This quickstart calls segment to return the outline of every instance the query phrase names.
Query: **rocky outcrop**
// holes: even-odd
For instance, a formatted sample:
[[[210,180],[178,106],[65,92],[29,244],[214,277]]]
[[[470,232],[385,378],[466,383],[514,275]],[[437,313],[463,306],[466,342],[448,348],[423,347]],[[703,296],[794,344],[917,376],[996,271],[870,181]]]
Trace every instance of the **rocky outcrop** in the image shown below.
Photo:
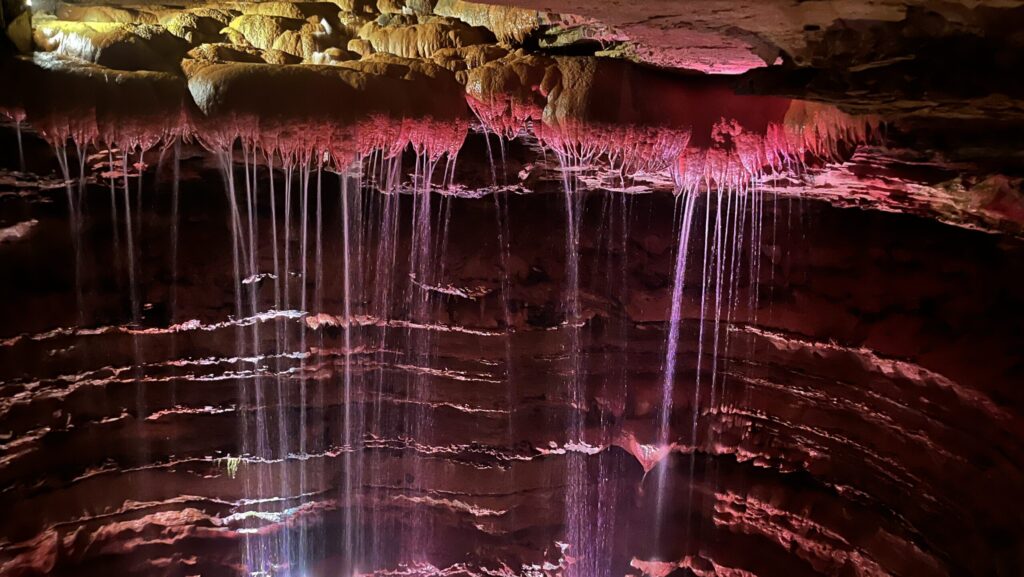
[[[561,17],[544,12],[527,10],[512,7],[487,5],[486,3],[467,2],[463,0],[439,0],[433,10],[435,14],[460,20],[474,26],[484,27],[492,32],[501,43],[521,45],[532,35],[536,34],[542,27],[549,26],[559,21]]]
[[[171,72],[176,71],[187,44],[160,26],[129,23],[88,23],[57,21],[51,21],[36,26],[34,37],[36,46],[42,50],[56,53],[117,70],[146,70]]]
[[[22,110],[27,117],[32,117],[34,126],[47,140],[60,143],[72,139],[83,142],[125,143],[150,147],[174,134],[181,134],[183,118],[189,102],[185,84],[176,74],[148,71],[116,71],[100,66],[73,61],[51,53],[41,53],[30,60],[20,60],[6,63],[5,75],[18,79],[14,90],[6,92],[4,108]]]

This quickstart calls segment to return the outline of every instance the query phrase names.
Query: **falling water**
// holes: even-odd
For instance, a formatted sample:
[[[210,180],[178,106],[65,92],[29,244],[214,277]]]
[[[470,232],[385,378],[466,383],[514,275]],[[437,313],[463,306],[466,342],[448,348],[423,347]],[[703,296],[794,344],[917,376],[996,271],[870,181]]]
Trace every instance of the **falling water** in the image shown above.
[[[181,152],[181,138],[175,138],[173,148],[171,215],[170,264],[171,268],[170,307],[169,319],[173,323],[176,319],[178,295],[178,261],[179,213],[180,160]]]
[[[431,295],[425,288],[433,282],[429,269],[436,265],[431,260],[432,235],[431,192],[426,176],[433,169],[425,166],[422,158],[417,154],[413,176],[411,239],[409,251],[409,275],[421,284],[418,291],[415,283],[408,283],[408,302],[412,303],[409,318],[415,322],[430,323]],[[404,427],[410,442],[419,440],[431,433],[430,377],[418,372],[408,381],[406,396],[412,403],[406,417],[408,421]],[[415,512],[407,549],[414,561],[426,561],[432,539],[429,534],[421,534],[420,528],[427,526],[426,510],[420,509]],[[411,354],[409,362],[429,366],[432,360],[433,335],[428,331],[413,331],[408,337],[413,340],[407,347]],[[423,468],[424,461],[414,450],[409,452],[412,460],[412,483],[409,489],[412,494],[426,494],[429,489],[426,479],[426,472]]]
[[[145,162],[145,155],[148,150],[148,146],[144,144],[139,146],[139,156],[136,164],[138,171],[138,181],[136,191],[136,206],[141,215],[144,208],[143,202],[144,198],[143,192],[144,176],[147,166]],[[142,218],[138,218],[136,225],[136,234],[141,237]]]
[[[79,324],[83,324],[85,311],[83,290],[82,253],[81,202],[80,198],[83,194],[85,181],[84,165],[80,165],[79,176],[75,187],[71,177],[66,144],[66,142],[54,143],[54,149],[64,181],[69,213],[70,234],[74,257],[74,283],[76,310]],[[83,153],[79,152],[80,159]]]
[[[517,398],[516,374],[514,370],[513,347],[514,330],[511,307],[511,242],[509,204],[509,199],[506,193],[495,190],[493,196],[497,235],[499,262],[499,289],[501,293],[501,327],[503,331],[505,398],[507,413],[505,436],[508,446],[513,447],[516,442],[515,406]],[[506,482],[507,492],[512,493],[516,487],[516,477],[514,468],[508,472]]]
[[[766,234],[763,229],[764,213],[764,198],[755,184],[740,182],[718,182],[705,180],[706,192],[683,190],[681,195],[683,206],[677,231],[677,244],[662,379],[662,394],[659,417],[658,446],[668,448],[673,444],[671,419],[679,360],[679,346],[686,285],[687,260],[694,237],[693,226],[698,205],[703,205],[704,226],[701,250],[699,313],[696,323],[696,357],[689,438],[693,448],[690,453],[689,479],[684,506],[688,519],[695,509],[694,492],[697,456],[702,443],[714,443],[709,429],[702,440],[701,418],[706,414],[716,412],[723,398],[726,382],[720,366],[729,362],[729,326],[740,318],[739,297],[740,279],[745,273],[749,292],[744,302],[750,315],[755,315],[758,304],[757,285],[760,274],[759,254]],[[667,496],[673,491],[668,482],[668,463],[658,465],[655,504],[659,527],[664,521],[663,516],[669,508]],[[687,547],[697,538],[687,532]]]
[[[298,349],[304,354],[299,363],[299,380],[298,403],[299,420],[298,425],[298,449],[299,467],[297,493],[300,497],[300,504],[304,501],[309,489],[310,464],[307,458],[310,453],[308,420],[309,416],[308,395],[309,384],[307,349],[308,330],[306,324],[300,324]],[[309,185],[312,161],[311,153],[303,152],[300,160],[299,221],[299,310],[306,314],[308,313],[307,289],[309,276],[308,271]],[[305,518],[299,520],[299,533],[296,545],[296,571],[301,575],[306,574],[307,553],[310,548],[310,528]]]
[[[123,201],[125,208],[125,232],[127,261],[129,281],[129,289],[131,309],[131,317],[133,322],[138,322],[141,315],[141,307],[139,302],[135,256],[135,236],[132,213],[132,205],[130,199],[128,150],[122,150],[123,191]]]
[[[696,203],[699,195],[696,191],[682,190],[680,195],[683,205],[677,236],[677,245],[675,251],[675,264],[673,270],[673,286],[662,383],[662,396],[659,415],[658,448],[666,448],[670,446],[671,427],[671,417],[680,332],[682,320],[682,309],[685,284],[685,275],[689,253],[689,244]],[[665,496],[669,489],[667,483],[668,463],[664,462],[658,467],[656,481],[656,510],[659,516],[657,523],[659,527],[663,521],[661,517],[665,510]]]
[[[232,281],[232,290],[234,297],[236,373],[243,376],[246,354],[244,328],[239,321],[245,317],[245,311],[243,307],[242,290],[244,255],[240,255],[242,232],[237,206],[232,142],[218,152],[228,205],[228,215],[233,272]],[[249,412],[252,408],[249,401],[250,397],[245,379],[239,378],[238,383],[238,396],[243,405],[239,408],[240,432],[240,454],[237,459],[249,458],[253,450],[250,439]],[[257,536],[246,534],[244,542],[245,562],[251,574],[268,574],[267,557],[263,541]],[[252,475],[247,466],[243,472],[246,495],[258,494],[253,486]],[[258,354],[254,350],[251,355],[256,358]]]
[[[569,412],[566,428],[566,482],[565,511],[566,539],[570,552],[578,560],[573,571],[585,576],[596,561],[597,552],[593,547],[591,520],[587,517],[588,495],[585,454],[581,453],[588,446],[584,437],[584,425],[586,410],[586,379],[580,339],[581,311],[579,277],[580,231],[585,191],[578,188],[574,171],[578,164],[571,152],[556,151],[560,162],[565,212],[565,255],[566,279],[563,291],[566,330],[568,337],[568,372],[566,380],[567,403]]]
[[[710,385],[708,407],[713,407],[718,377],[719,342],[721,334],[721,323],[723,276],[725,264],[728,212],[723,215],[723,197],[732,198],[739,193],[731,187],[724,190],[720,188],[715,193],[715,212],[714,216],[712,245],[710,253],[711,262],[706,262],[704,268],[706,286],[712,286],[712,292],[709,299],[710,311],[704,309],[702,304],[702,328],[706,320],[711,320],[712,324],[711,336]],[[694,428],[691,429],[691,437],[696,447],[697,441],[696,429],[699,425],[700,415],[696,408],[700,406],[700,373],[702,368],[704,340],[702,332],[698,365],[698,386],[695,392]]]
[[[317,149],[293,153],[265,149],[252,140],[236,138],[217,151],[227,200],[234,304],[227,326],[235,331],[230,376],[238,390],[238,456],[242,463],[239,504],[245,562],[251,575],[299,577],[319,571],[314,563],[339,546],[314,509],[326,481],[339,480],[345,574],[388,561],[398,548],[403,562],[428,561],[437,544],[428,507],[415,507],[397,522],[388,507],[397,497],[418,498],[434,494],[430,457],[424,456],[436,431],[437,379],[432,372],[445,364],[436,335],[422,328],[444,317],[447,244],[456,201],[437,190],[434,180],[441,157],[426,149],[383,150],[342,160]],[[584,218],[587,196],[579,175],[591,152],[558,149],[565,223],[565,273],[561,296],[564,319],[563,367],[565,495],[564,527],[572,575],[610,577],[612,566],[603,553],[615,543],[616,479],[615,445],[620,416],[594,402],[587,385],[609,390],[608,397],[627,406],[630,323],[626,309],[630,212],[625,193],[603,195],[600,218]],[[724,397],[725,379],[719,368],[729,362],[730,325],[742,318],[742,305],[757,313],[762,246],[774,231],[764,231],[765,194],[756,186],[705,179],[704,187],[677,187],[671,295],[657,410],[656,451],[669,451],[681,443],[672,426],[680,391],[692,392],[691,454],[687,509],[692,507],[697,446],[713,433],[700,431],[700,419],[716,410]],[[151,293],[142,292],[143,216],[146,145],[119,148],[122,186],[114,178],[114,147],[109,147],[111,212],[116,252],[123,227],[132,326],[140,328]],[[517,379],[510,214],[511,194],[493,191],[500,278],[500,327],[504,333],[503,391],[507,406],[506,438],[510,446],[522,441],[516,428]],[[171,188],[169,321],[185,319],[179,309],[180,139],[173,140],[173,182]],[[66,144],[55,150],[66,184],[76,256],[76,289],[82,299],[79,241],[87,146],[76,143],[79,165],[78,189],[73,188]],[[681,386],[682,344],[689,336],[687,291],[700,282],[692,387]],[[658,537],[673,494],[670,459],[664,459],[654,476]],[[583,291],[622,305],[621,319],[584,322]],[[615,322],[620,351],[597,351],[594,325]],[[137,419],[146,418],[141,343],[133,336],[138,394]],[[586,245],[596,258],[583,261],[583,222],[597,221],[596,242]],[[619,355],[616,370],[596,369],[599,355]],[[442,189],[454,178],[454,158],[448,155],[441,179]],[[130,158],[137,153],[138,181],[132,201]],[[330,211],[332,174],[338,177],[337,212]],[[259,322],[269,306],[273,336]],[[337,455],[342,471],[331,471],[326,464]],[[505,167],[505,141],[498,135],[503,171]],[[273,300],[260,286],[272,278]],[[498,168],[491,157],[492,179],[499,182]],[[518,485],[510,473],[507,489],[511,494]],[[600,429],[588,438],[588,423]],[[341,338],[340,353],[329,341]],[[592,275],[581,281],[581,267]],[[744,273],[750,279],[742,296]]]
[[[342,446],[344,450],[342,496],[345,512],[345,551],[349,552],[349,565],[345,567],[346,573],[354,573],[356,566],[355,559],[360,551],[356,538],[357,518],[355,514],[355,484],[361,476],[361,469],[356,468],[357,459],[353,458],[355,451],[362,449],[356,447],[355,438],[356,432],[362,430],[355,428],[353,420],[353,378],[352,365],[353,361],[352,316],[353,293],[352,289],[354,268],[353,263],[352,240],[350,232],[350,205],[349,176],[343,172],[340,176],[341,188],[340,192],[342,239],[343,248],[342,255],[342,298],[344,363],[343,388],[343,429]]]
[[[288,325],[288,317],[280,317],[274,320],[275,339],[274,358],[274,388],[276,408],[277,444],[277,457],[282,458],[288,454],[288,434],[287,417],[288,397],[286,389],[289,379],[285,371],[285,359],[290,351],[286,348]],[[268,204],[270,208],[274,291],[274,310],[279,313],[284,310],[288,310],[288,303],[282,301],[282,282],[287,287],[288,279],[288,268],[281,269],[280,251],[288,252],[288,243],[286,239],[283,247],[279,249],[277,206],[278,202],[275,185],[275,151],[265,151],[268,179]],[[289,532],[284,531],[273,550],[279,563],[285,563],[290,552]],[[291,478],[288,467],[282,467],[275,494],[287,496]],[[288,205],[290,201],[290,171],[286,171],[285,215],[289,214]],[[290,222],[286,215],[284,223],[285,231],[289,228]]]
[[[14,121],[16,133],[19,167],[19,171],[25,172],[26,168],[24,156],[21,118],[16,116]]]
[[[608,315],[605,339],[614,343],[613,348],[602,353],[603,367],[601,382],[601,394],[609,400],[609,406],[599,407],[599,444],[603,447],[610,447],[622,433],[622,418],[616,414],[619,407],[625,407],[629,394],[630,371],[628,306],[629,298],[629,245],[631,218],[632,194],[604,193],[603,198],[598,242],[591,283],[592,290],[600,290],[610,302],[618,302],[622,309],[619,315]],[[591,513],[594,530],[594,551],[612,551],[624,534],[618,518],[624,503],[615,480],[620,478],[627,466],[613,451],[603,450],[597,455],[596,504]],[[606,556],[597,558],[590,565],[593,577],[611,577],[615,574],[613,565]],[[606,257],[600,258],[603,250]]]
[[[396,184],[400,158],[386,158],[381,150],[375,157],[367,184],[371,194],[376,190],[381,196],[371,196],[371,215],[367,221],[374,231],[368,231],[367,244],[376,243],[377,253],[373,268],[376,274],[375,293],[371,304],[372,316],[381,319],[390,319],[395,281],[395,265],[398,253],[399,197]],[[389,360],[387,345],[390,332],[386,324],[378,332],[373,344],[375,354],[371,393],[373,400],[370,433],[373,439],[386,439],[389,433],[397,427],[398,416],[384,401],[390,390],[389,376],[384,368]],[[387,537],[381,533],[384,523],[381,511],[376,507],[371,510],[371,525],[374,529],[370,536],[371,540],[369,555],[373,560],[383,558]],[[369,468],[376,473],[370,481],[374,486],[382,486],[386,480],[383,476],[385,456],[374,452]]]
[[[248,254],[248,267],[246,279],[249,295],[249,313],[253,318],[262,312],[258,293],[261,276],[259,265],[258,208],[258,197],[257,149],[255,145],[248,146],[243,142],[242,149],[246,188],[245,194],[248,248],[242,254]],[[255,412],[255,454],[258,458],[271,459],[274,455],[270,445],[269,402],[265,387],[271,380],[262,378],[258,359],[264,358],[260,334],[260,323],[254,322],[251,326],[252,352],[254,376],[252,381],[253,395],[253,408]],[[259,552],[261,563],[266,564],[282,558],[282,552],[271,540],[263,539],[260,545]],[[268,493],[281,495],[286,494],[275,487],[270,475],[263,473],[262,466],[256,480],[257,495],[261,497]]]

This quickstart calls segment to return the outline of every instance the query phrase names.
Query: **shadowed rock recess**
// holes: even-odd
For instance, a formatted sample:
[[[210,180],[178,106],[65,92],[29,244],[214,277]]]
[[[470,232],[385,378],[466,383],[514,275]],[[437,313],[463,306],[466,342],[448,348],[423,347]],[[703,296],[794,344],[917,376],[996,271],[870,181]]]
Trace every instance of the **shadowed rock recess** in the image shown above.
[[[544,0],[366,0],[101,4],[3,0],[0,103],[0,576],[321,577],[1018,577],[1024,570],[1024,259],[1024,1]]]

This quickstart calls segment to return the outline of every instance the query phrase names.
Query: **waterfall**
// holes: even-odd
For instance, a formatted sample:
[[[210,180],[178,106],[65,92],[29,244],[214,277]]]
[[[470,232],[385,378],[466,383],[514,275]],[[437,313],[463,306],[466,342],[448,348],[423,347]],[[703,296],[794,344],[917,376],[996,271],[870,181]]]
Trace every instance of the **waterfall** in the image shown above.
[[[18,157],[18,164],[20,172],[25,172],[26,168],[23,145],[22,124],[21,118],[16,116],[14,121],[16,134]]]
[[[177,327],[194,327],[183,248],[197,242],[187,237],[192,199],[181,188],[182,137],[162,146],[155,179],[145,178],[145,156],[154,143],[107,148],[115,268],[127,271],[133,361],[138,426],[155,410],[146,403],[168,391],[172,413],[190,400],[175,389],[180,381],[200,380],[185,367],[206,362],[227,367],[217,377],[237,388],[233,405],[208,408],[234,414],[238,441],[214,456],[231,511],[225,524],[239,534],[241,563],[255,577],[300,577],[319,574],[336,561],[344,574],[383,570],[428,575],[451,537],[436,530],[441,515],[474,515],[465,525],[483,533],[520,515],[520,506],[491,509],[438,482],[463,466],[499,469],[507,476],[486,487],[495,494],[516,495],[546,460],[555,463],[558,486],[547,551],[557,552],[545,576],[611,577],[616,574],[615,548],[629,535],[617,522],[638,503],[652,507],[652,549],[669,549],[680,511],[686,511],[686,549],[699,544],[701,501],[718,480],[704,452],[715,443],[711,422],[726,401],[732,327],[757,314],[762,245],[774,237],[761,188],[743,178],[702,175],[698,182],[674,174],[673,210],[649,218],[672,226],[668,243],[650,250],[631,235],[636,186],[624,159],[597,145],[566,142],[550,148],[558,162],[558,226],[564,226],[554,260],[564,271],[546,278],[554,295],[536,327],[522,303],[538,299],[519,276],[521,229],[518,193],[502,187],[510,155],[499,132],[497,152],[484,132],[493,187],[480,205],[451,191],[457,156],[422,145],[375,146],[361,152],[316,146],[274,147],[252,135],[224,138],[209,147],[220,165],[227,222],[218,254],[231,256],[231,270],[194,283],[220,283],[232,302],[205,305],[221,317],[209,359],[179,359]],[[454,285],[478,254],[449,240],[461,233],[469,207],[485,209],[494,255],[480,294]],[[145,331],[160,317],[150,312],[164,295],[171,343],[166,389],[155,389],[144,361]],[[80,170],[75,188],[66,145],[54,149],[65,179],[76,261],[80,261],[88,146],[75,144]],[[502,341],[494,357],[481,359],[478,373],[455,365],[470,361],[447,348],[468,346],[455,338],[461,314],[468,318],[466,333]],[[154,243],[150,224],[158,205],[147,192],[158,189],[166,151],[173,151],[169,200],[170,238]],[[668,310],[642,311],[645,321],[633,320],[629,292],[650,264]],[[493,387],[497,408],[457,403],[445,397],[447,379]],[[482,435],[459,447],[444,440],[447,410],[459,411]],[[155,244],[168,251],[171,285],[163,296],[147,284],[155,277],[147,251]],[[521,410],[534,410],[561,427],[550,439],[537,439],[518,420]],[[631,361],[646,355],[643,332],[659,335],[649,355],[651,387],[639,392]],[[590,186],[601,155],[610,156],[620,191]],[[560,343],[558,353],[548,356],[517,348],[535,330]],[[526,397],[537,370],[530,362],[554,374],[557,387]],[[619,480],[637,473],[627,454],[634,453],[643,469],[631,501]],[[83,293],[81,264],[75,264],[76,292]],[[484,426],[474,420],[479,413],[494,417]],[[645,259],[632,269],[631,250]],[[464,311],[479,305],[479,318]]]
[[[683,190],[680,195],[683,205],[677,236],[674,261],[671,301],[668,322],[668,329],[663,366],[662,393],[658,422],[657,449],[666,450],[671,446],[671,414],[676,383],[676,373],[680,331],[682,322],[682,310],[687,262],[689,255],[689,244],[697,199],[700,197],[697,191]],[[656,524],[660,527],[664,520],[662,516],[666,508],[666,503],[668,462],[663,462],[657,467],[656,488],[656,507],[657,515]]]
[[[359,460],[353,456],[361,447],[356,447],[356,436],[361,433],[361,427],[355,428],[352,406],[354,400],[353,389],[353,308],[353,275],[354,271],[352,241],[350,230],[352,218],[350,207],[349,175],[343,171],[339,176],[341,185],[340,196],[343,252],[342,276],[343,350],[344,357],[343,390],[343,435],[341,441],[344,452],[343,467],[342,499],[345,510],[345,531],[344,536],[345,548],[352,558],[346,568],[346,572],[354,572],[358,566],[356,558],[362,550],[356,538],[358,518],[355,513],[356,499],[355,487],[361,477],[361,468],[355,467]]]
[[[175,138],[173,146],[171,213],[170,256],[171,277],[170,298],[170,309],[169,320],[173,323],[176,319],[178,292],[178,279],[179,221],[179,196],[180,176],[181,138]]]
[[[81,196],[83,196],[85,180],[84,167],[82,165],[75,187],[70,172],[66,142],[56,142],[53,146],[63,178],[65,187],[69,213],[69,228],[74,257],[74,287],[77,318],[79,324],[83,324],[85,311],[83,290],[82,251],[82,229]],[[79,159],[83,155],[79,151]]]
[[[141,314],[141,306],[139,302],[135,253],[135,229],[132,216],[132,204],[130,198],[128,151],[122,151],[123,195],[122,199],[125,207],[125,233],[127,262],[132,321],[137,323]]]
[[[729,363],[730,327],[744,314],[755,319],[759,301],[757,295],[760,268],[759,257],[764,239],[764,197],[753,182],[719,182],[707,180],[703,190],[683,189],[680,196],[683,206],[677,227],[671,298],[667,322],[656,447],[669,452],[678,439],[673,436],[672,417],[677,390],[689,388],[678,379],[677,371],[680,360],[680,341],[686,295],[688,260],[694,242],[700,242],[699,295],[697,302],[698,317],[694,319],[696,347],[688,441],[690,445],[688,482],[683,505],[687,520],[701,507],[694,490],[697,480],[697,463],[704,446],[713,444],[713,430],[702,426],[702,417],[717,412],[724,398],[726,382],[721,367]],[[659,528],[665,523],[664,515],[672,508],[669,498],[675,489],[669,482],[670,459],[666,458],[657,466],[655,508]],[[740,311],[739,287],[745,273],[747,282],[746,314]],[[697,238],[693,227],[699,207],[703,210],[703,234]],[[687,530],[686,551],[700,537]]]
[[[565,537],[569,552],[581,564],[570,570],[582,575],[587,575],[587,565],[594,563],[597,552],[593,547],[591,519],[586,514],[589,500],[585,458],[579,451],[587,446],[585,436],[586,402],[586,379],[581,347],[581,313],[579,277],[580,228],[582,220],[584,191],[578,189],[573,171],[576,162],[571,153],[558,151],[563,190],[565,222],[565,282],[563,290],[563,303],[568,341],[568,369],[565,381],[568,414],[565,435],[566,493],[564,501],[565,511]]]

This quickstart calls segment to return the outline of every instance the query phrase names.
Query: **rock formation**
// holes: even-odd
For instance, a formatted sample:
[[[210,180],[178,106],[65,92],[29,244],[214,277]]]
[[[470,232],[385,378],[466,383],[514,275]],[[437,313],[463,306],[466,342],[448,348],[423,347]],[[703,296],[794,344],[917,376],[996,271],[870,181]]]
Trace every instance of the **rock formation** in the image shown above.
[[[1015,576],[1024,571],[1024,519],[1013,501],[1024,486],[1024,399],[1021,394],[1024,200],[1021,196],[1019,2],[695,2],[336,0],[329,2],[63,3],[33,7],[30,51],[2,57],[0,152],[0,511],[0,575],[326,576],[631,577],[743,576]]]

